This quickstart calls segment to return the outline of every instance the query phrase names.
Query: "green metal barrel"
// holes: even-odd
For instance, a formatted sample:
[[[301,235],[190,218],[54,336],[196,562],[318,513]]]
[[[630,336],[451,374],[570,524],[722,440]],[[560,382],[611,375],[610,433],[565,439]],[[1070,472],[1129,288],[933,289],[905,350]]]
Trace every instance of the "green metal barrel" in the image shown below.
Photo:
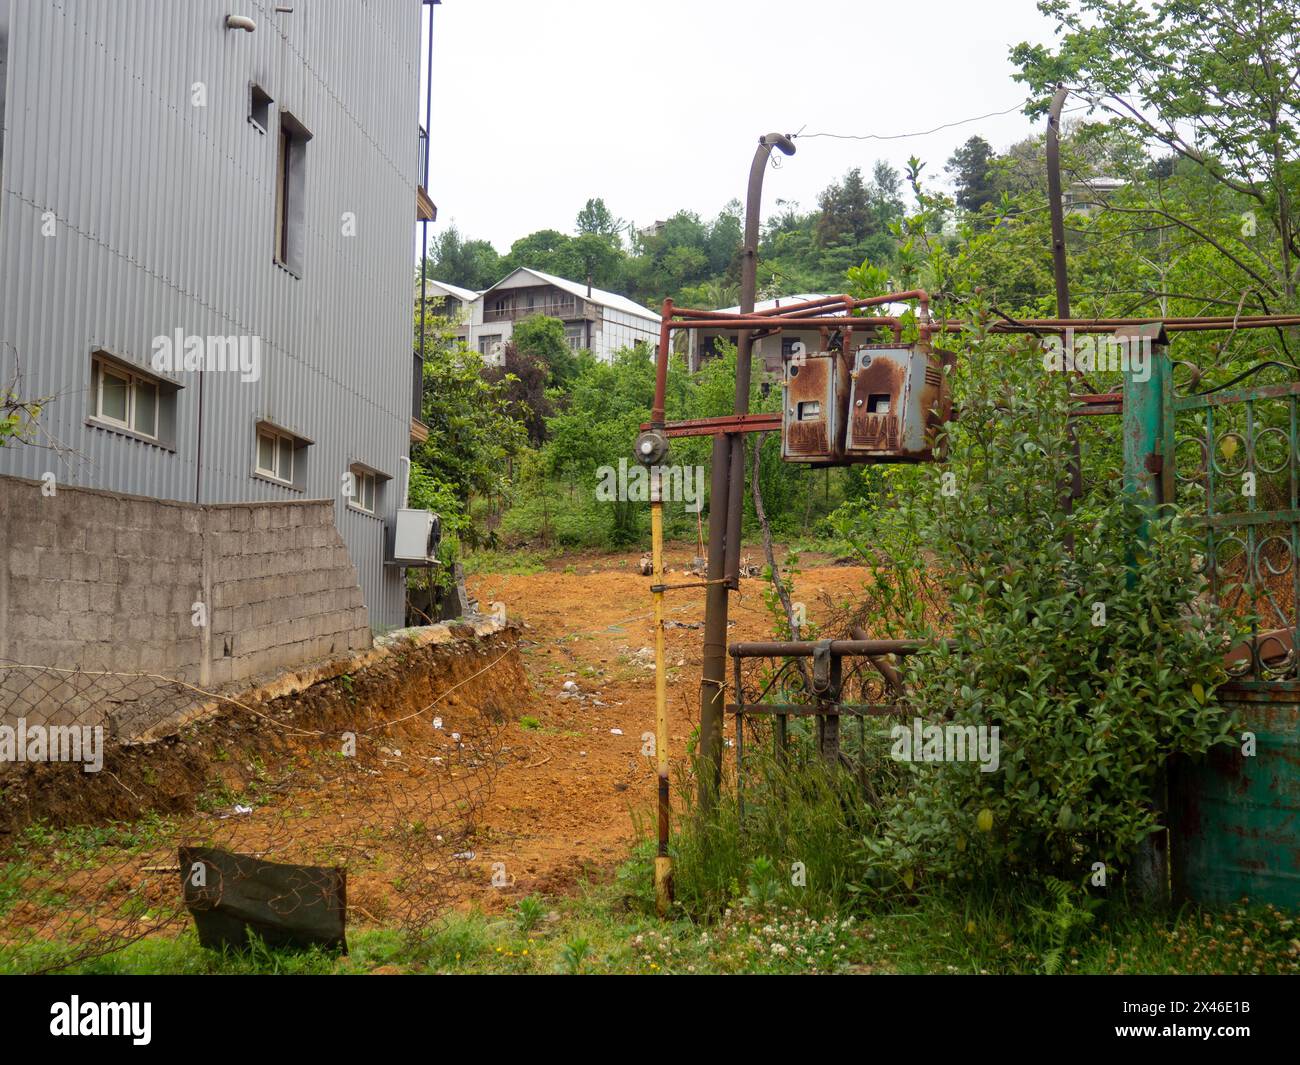
[[[1221,691],[1219,696],[1234,709],[1241,728],[1238,734],[1254,733],[1256,746],[1253,758],[1243,754],[1242,745],[1219,747],[1197,762],[1182,760],[1171,766],[1169,780],[1171,873],[1174,898],[1218,907],[1243,899],[1300,910],[1300,695],[1293,683],[1264,689]]]

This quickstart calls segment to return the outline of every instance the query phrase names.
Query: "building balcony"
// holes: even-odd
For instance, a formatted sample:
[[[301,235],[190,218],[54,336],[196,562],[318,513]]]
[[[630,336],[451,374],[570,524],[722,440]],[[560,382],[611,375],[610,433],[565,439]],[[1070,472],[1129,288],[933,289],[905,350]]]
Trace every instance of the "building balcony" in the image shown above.
[[[417,352],[413,359],[412,396],[412,413],[410,431],[410,437],[414,443],[423,443],[428,439],[429,430],[423,421],[424,371],[424,364],[422,356]]]
[[[573,301],[565,302],[537,302],[531,305],[525,303],[515,304],[499,309],[484,309],[484,324],[518,321],[538,315],[565,320],[585,319],[591,316],[586,308]]]
[[[418,138],[417,177],[418,175],[416,221],[437,221],[437,208],[429,196],[425,184],[428,178],[429,143],[428,132],[422,127],[418,128]]]

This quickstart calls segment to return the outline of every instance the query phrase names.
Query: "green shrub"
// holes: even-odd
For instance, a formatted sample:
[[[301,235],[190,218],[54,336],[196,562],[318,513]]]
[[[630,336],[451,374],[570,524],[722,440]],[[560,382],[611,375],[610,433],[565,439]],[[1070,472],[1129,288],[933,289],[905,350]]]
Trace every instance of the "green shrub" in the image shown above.
[[[1130,863],[1139,844],[1161,826],[1155,806],[1163,766],[1172,754],[1198,755],[1228,739],[1232,721],[1211,696],[1226,679],[1222,654],[1236,634],[1204,597],[1194,558],[1199,545],[1191,525],[1177,512],[1156,514],[1119,489],[1117,476],[1093,469],[1094,490],[1070,514],[1061,501],[1070,452],[1065,375],[1044,373],[1034,352],[1019,341],[999,346],[985,340],[963,360],[960,421],[950,435],[950,461],[893,476],[888,509],[878,515],[856,512],[846,526],[877,574],[869,593],[871,616],[879,628],[934,641],[905,665],[910,710],[927,724],[998,728],[998,765],[989,773],[973,760],[907,763],[908,785],[890,797],[882,812],[880,833],[863,839],[875,885],[911,884],[922,877],[1014,876],[1026,870],[1079,883],[1102,863],[1112,878]]]

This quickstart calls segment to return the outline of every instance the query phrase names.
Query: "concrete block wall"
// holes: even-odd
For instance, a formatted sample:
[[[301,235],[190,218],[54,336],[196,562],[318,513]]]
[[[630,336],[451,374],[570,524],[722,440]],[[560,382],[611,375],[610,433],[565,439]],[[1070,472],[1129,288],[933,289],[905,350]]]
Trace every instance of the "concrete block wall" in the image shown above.
[[[371,630],[358,576],[334,521],[334,503],[328,500],[202,506],[127,496],[92,489],[57,487],[54,495],[43,494],[41,482],[0,476],[0,662],[127,674],[146,671],[210,689],[372,646]],[[203,604],[207,624],[195,625],[195,604]]]

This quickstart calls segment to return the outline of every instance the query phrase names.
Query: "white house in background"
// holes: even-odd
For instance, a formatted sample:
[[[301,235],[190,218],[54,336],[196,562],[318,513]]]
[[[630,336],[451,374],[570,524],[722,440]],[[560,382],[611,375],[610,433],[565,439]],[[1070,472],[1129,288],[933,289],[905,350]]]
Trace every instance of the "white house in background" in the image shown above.
[[[458,324],[455,335],[458,339],[467,340],[475,302],[481,294],[476,291],[433,280],[422,281],[417,278],[415,294],[417,308],[422,297],[428,300],[430,314],[448,319]]]
[[[1070,183],[1063,197],[1064,206],[1067,211],[1075,211],[1089,217],[1096,215],[1113,194],[1127,186],[1128,182],[1123,179],[1104,176],[1095,176]]]
[[[466,341],[470,347],[494,359],[511,338],[516,324],[537,314],[559,319],[564,323],[566,337],[572,350],[589,350],[598,358],[609,362],[617,351],[641,344],[655,352],[659,340],[660,316],[626,297],[529,268],[519,268],[474,300]]]
[[[754,355],[760,360],[763,371],[775,377],[783,377],[782,360],[794,353],[796,344],[802,343],[806,352],[813,353],[823,350],[823,340],[819,329],[787,330],[780,334],[761,338],[755,342]],[[717,349],[724,341],[735,345],[739,342],[737,330],[721,328],[695,331],[690,334],[688,362],[691,372],[695,372],[717,353]],[[788,295],[756,302],[755,311],[761,312],[826,298],[826,294],[813,294]],[[888,305],[880,308],[881,313],[902,314],[904,305]],[[840,317],[846,312],[831,308],[822,317]],[[738,306],[717,309],[723,313],[739,314]]]
[[[804,331],[787,331],[780,335],[766,337],[756,341],[754,353],[761,360],[766,371],[777,376],[781,375],[782,357],[793,353],[795,343],[803,343],[807,351],[814,352],[822,349],[819,330]],[[738,334],[734,329],[698,330],[691,334],[688,362],[691,372],[697,371],[703,364],[716,355],[718,347],[724,342],[738,344]],[[780,307],[825,298],[823,294],[796,294],[760,301],[755,304],[755,312],[776,309]],[[739,306],[717,309],[723,313],[740,313]]]

